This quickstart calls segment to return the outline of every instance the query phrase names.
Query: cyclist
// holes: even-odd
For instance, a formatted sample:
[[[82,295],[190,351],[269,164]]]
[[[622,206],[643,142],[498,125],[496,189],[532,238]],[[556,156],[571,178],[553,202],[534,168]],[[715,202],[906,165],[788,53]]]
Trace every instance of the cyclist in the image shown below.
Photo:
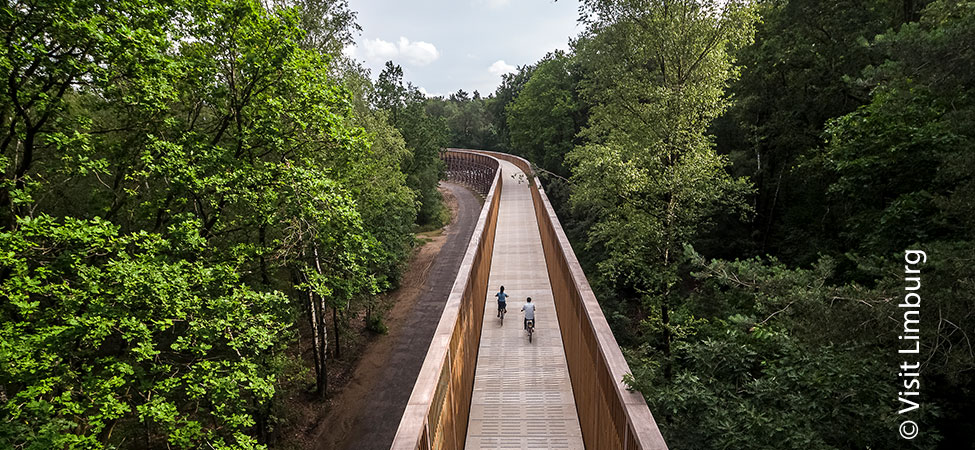
[[[525,314],[524,323],[524,327],[527,331],[527,324],[529,320],[535,321],[535,304],[532,303],[531,297],[527,297],[527,302],[522,308]]]
[[[503,310],[506,314],[506,299],[509,295],[504,292],[504,286],[502,285],[499,292],[496,295],[498,302],[498,312],[497,317],[500,317]]]

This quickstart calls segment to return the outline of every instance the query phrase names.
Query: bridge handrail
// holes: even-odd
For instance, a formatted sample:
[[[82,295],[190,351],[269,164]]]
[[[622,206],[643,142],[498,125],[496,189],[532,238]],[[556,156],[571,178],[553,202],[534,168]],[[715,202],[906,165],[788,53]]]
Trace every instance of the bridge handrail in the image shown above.
[[[455,150],[446,150],[441,152],[441,159],[445,161],[447,180],[466,185],[482,196],[487,194],[498,168],[498,161],[475,152]]]
[[[541,184],[526,160],[509,154],[471,150],[449,149],[448,153],[468,155],[478,153],[491,160],[501,159],[513,163],[528,176],[561,331],[570,377],[584,441],[588,449],[667,450],[666,445],[641,393],[628,390],[622,380],[629,368]],[[501,188],[501,169],[495,174],[471,240],[392,445],[394,450],[462,449],[465,444],[481,325],[493,250]]]
[[[642,394],[636,391],[630,391],[622,380],[630,370],[549,200],[527,160],[513,155],[486,151],[477,152],[513,163],[529,177],[535,211],[546,259],[546,263],[555,301],[574,396],[586,449],[654,450],[667,450],[666,444]]]
[[[490,273],[501,188],[501,171],[497,159],[471,152],[448,150],[446,156],[452,154],[477,165],[492,166],[494,170],[491,183],[465,255],[405,410],[391,448],[396,450],[433,449],[461,449],[465,445],[477,354],[483,317],[483,301],[487,294],[487,284]],[[470,180],[481,184],[479,179]]]

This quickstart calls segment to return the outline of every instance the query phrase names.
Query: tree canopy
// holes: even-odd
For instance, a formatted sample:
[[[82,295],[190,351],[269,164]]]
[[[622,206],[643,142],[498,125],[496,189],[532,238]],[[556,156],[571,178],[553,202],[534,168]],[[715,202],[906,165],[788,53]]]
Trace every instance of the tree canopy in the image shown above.
[[[0,291],[0,415],[0,446],[14,448],[264,448],[269,442],[285,367],[305,364],[296,337],[310,344],[316,394],[328,395],[328,361],[341,356],[342,336],[357,311],[374,309],[374,295],[394,287],[412,247],[419,214],[443,211],[437,191],[441,129],[415,130],[416,121],[429,120],[414,92],[397,118],[396,107],[371,103],[380,90],[362,69],[338,54],[357,28],[346,1],[265,2],[238,0],[133,3],[95,0],[8,4],[1,7],[0,30],[8,44],[0,56],[0,75],[11,82],[0,88],[0,141],[4,178],[0,190]]]
[[[925,249],[921,385],[924,406],[915,420],[925,428],[912,445],[917,448],[957,448],[969,445],[972,379],[972,271],[963,267],[972,249],[971,117],[972,3],[964,1],[842,1],[768,0],[749,2],[594,0],[582,2],[579,21],[585,28],[567,54],[553,53],[503,82],[494,98],[513,98],[505,109],[506,146],[536,163],[563,224],[581,260],[634,374],[626,380],[644,393],[670,448],[888,448],[905,444],[895,432],[899,335],[902,310],[896,307],[905,249]],[[549,176],[561,163],[569,180]]]

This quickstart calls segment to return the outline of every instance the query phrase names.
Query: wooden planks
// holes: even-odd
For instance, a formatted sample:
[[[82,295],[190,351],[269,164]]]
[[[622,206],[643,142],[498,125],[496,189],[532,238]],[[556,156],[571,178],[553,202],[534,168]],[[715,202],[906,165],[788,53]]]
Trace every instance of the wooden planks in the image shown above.
[[[604,450],[666,450],[667,446],[641,393],[628,390],[622,380],[629,369],[581,267],[550,203],[537,178],[530,176],[530,180],[538,188],[532,190],[532,196],[559,318],[563,326],[561,330],[577,408],[586,448]],[[489,155],[514,164],[527,174],[531,172],[528,162],[516,156],[501,153],[481,151],[482,154]]]
[[[557,316],[529,183],[521,170],[509,162],[502,161],[503,184],[488,290],[483,302],[484,313],[466,441],[466,449],[494,448],[501,449],[582,449],[583,442]],[[529,296],[536,305],[536,332],[530,344],[523,329],[521,306]],[[503,326],[496,317],[497,309],[495,294],[503,284],[508,294],[508,314]]]
[[[494,180],[450,298],[391,448],[398,450],[481,448],[558,448],[612,450],[666,450],[666,445],[641,393],[628,390],[621,379],[630,370],[538,179],[531,175],[528,162],[521,158],[503,153],[449,149],[447,153],[477,153],[502,160],[504,175]],[[508,323],[520,328],[520,302],[529,295],[539,301],[539,341],[541,350],[517,344],[526,338],[503,334],[481,341],[496,313],[495,293],[500,282],[495,279],[495,265],[502,271],[510,294]],[[517,191],[507,199],[518,200],[511,211],[500,207],[502,188]],[[498,228],[498,247],[495,251],[495,231],[503,215],[510,215],[511,230]],[[541,240],[542,258],[527,246],[508,244]],[[556,354],[565,362],[571,390],[566,391],[561,370]],[[576,422],[557,418],[571,409],[577,412]],[[533,366],[539,371],[518,376],[518,367]],[[481,367],[481,361],[505,361],[501,367]],[[546,322],[562,326],[542,334]],[[517,210],[532,212],[534,220],[523,216]],[[531,205],[524,205],[523,192],[527,192]],[[539,277],[535,271],[542,266],[544,277]],[[474,386],[478,374],[482,383]]]

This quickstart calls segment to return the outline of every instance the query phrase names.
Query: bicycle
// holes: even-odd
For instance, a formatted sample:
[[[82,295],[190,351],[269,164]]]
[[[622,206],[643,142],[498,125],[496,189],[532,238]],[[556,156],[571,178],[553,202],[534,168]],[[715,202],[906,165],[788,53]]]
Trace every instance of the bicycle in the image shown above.
[[[504,291],[504,286],[500,286],[500,290],[495,296],[498,300],[498,316],[500,320],[501,325],[503,326],[503,318],[506,311],[506,303],[505,301],[508,296]]]
[[[531,343],[534,330],[534,321],[533,319],[529,319],[528,321],[527,319],[527,329],[529,342]]]

